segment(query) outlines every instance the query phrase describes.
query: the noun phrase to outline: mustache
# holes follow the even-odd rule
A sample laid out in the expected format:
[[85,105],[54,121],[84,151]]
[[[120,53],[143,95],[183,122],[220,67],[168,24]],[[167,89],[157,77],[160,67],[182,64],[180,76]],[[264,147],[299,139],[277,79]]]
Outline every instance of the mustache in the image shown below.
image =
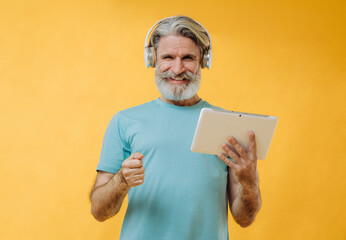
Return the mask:
[[190,72],[184,72],[179,74],[175,74],[175,73],[168,71],[166,71],[161,73],[161,77],[165,78],[169,78],[176,77],[182,78],[186,80],[193,81],[198,80],[200,78],[200,74],[197,74],[197,75]]

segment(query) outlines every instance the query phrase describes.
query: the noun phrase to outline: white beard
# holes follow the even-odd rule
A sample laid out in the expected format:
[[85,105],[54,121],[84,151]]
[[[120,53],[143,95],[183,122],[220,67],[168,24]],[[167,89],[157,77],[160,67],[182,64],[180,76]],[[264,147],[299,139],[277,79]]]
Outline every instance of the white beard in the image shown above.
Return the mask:
[[[158,69],[159,68],[155,68],[155,82],[158,89],[162,96],[170,100],[177,101],[189,99],[193,97],[196,94],[200,87],[201,77],[201,71],[199,67],[198,71],[196,75],[190,72],[183,73],[178,75],[168,71],[160,73]],[[182,77],[187,80],[188,80],[186,84],[176,85],[171,83],[166,79],[173,77],[178,77],[176,76]]]

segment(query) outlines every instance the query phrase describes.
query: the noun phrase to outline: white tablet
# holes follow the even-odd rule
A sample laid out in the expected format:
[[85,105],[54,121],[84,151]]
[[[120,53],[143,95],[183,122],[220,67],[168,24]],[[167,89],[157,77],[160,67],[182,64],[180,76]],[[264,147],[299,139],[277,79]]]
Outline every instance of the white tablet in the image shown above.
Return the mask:
[[256,139],[257,155],[258,160],[263,160],[266,158],[269,148],[276,126],[278,119],[277,117],[264,115],[246,113],[229,111],[207,108],[203,108],[200,113],[193,140],[191,147],[191,151],[201,153],[212,154],[216,155],[225,151],[221,147],[223,143],[228,143],[228,137],[233,136],[247,151],[249,144],[249,137],[248,135],[249,131],[254,131]]

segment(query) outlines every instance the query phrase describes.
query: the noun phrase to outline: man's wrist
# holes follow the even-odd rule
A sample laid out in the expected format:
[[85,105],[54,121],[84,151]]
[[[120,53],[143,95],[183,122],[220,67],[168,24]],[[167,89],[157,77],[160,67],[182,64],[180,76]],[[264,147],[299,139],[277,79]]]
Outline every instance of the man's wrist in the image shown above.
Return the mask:
[[242,188],[242,192],[244,196],[245,195],[251,194],[251,195],[255,193],[259,193],[259,182],[257,181],[253,181],[255,182],[246,182],[241,184]]
[[124,177],[122,171],[122,167],[116,175],[115,175],[113,179],[115,180],[121,189],[128,190],[130,188],[127,183]]
[[258,178],[254,178],[256,179],[248,179],[241,181],[240,182],[240,183],[243,188],[250,189],[258,189],[259,185],[259,183]]

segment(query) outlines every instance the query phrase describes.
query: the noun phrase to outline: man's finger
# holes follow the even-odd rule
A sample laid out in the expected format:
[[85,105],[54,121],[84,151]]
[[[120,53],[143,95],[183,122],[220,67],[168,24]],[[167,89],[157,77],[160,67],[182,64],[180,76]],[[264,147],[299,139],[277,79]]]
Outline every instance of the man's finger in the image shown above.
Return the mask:
[[220,153],[219,152],[218,156],[224,163],[233,169],[235,169],[237,166],[237,164],[235,163],[230,159],[226,156],[224,155],[226,154]]
[[251,155],[251,159],[253,160],[257,160],[257,150],[255,136],[254,132],[250,131],[252,132],[249,132],[249,138],[250,142],[249,147],[249,154]]
[[242,159],[248,160],[248,156],[246,151],[245,150],[238,142],[234,137],[229,137],[228,139],[230,143],[235,149]]
[[134,159],[143,159],[144,155],[138,152],[131,154],[129,158]]
[[139,180],[144,179],[144,174],[137,174],[133,176],[134,180]]
[[144,180],[142,179],[138,180],[133,181],[132,187],[133,186],[134,187],[140,185],[144,183]]
[[237,154],[232,151],[230,147],[226,144],[223,144],[222,147],[228,155],[229,156],[230,156],[232,160],[233,158],[234,163],[239,164],[241,160],[239,158]]
[[126,176],[133,176],[137,175],[144,174],[144,169],[143,167],[137,168],[133,168],[125,167],[125,169],[123,171],[123,175]]
[[143,161],[140,159],[128,159],[124,161],[122,165],[122,167],[127,168],[141,168],[143,164]]

